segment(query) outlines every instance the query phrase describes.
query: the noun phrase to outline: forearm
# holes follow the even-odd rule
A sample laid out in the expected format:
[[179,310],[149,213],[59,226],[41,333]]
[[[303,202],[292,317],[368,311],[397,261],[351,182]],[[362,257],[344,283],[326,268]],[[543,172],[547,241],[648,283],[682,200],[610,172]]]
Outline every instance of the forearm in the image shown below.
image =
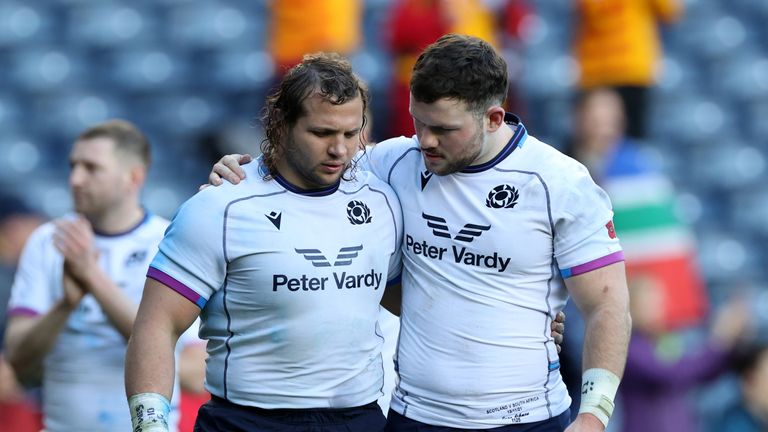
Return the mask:
[[585,316],[585,337],[583,353],[583,370],[598,368],[608,370],[620,378],[623,374],[627,355],[627,350],[631,332],[631,320],[627,308],[623,305],[604,304],[596,307]]
[[170,400],[173,388],[175,368],[174,349],[178,336],[167,329],[154,327],[150,324],[138,323],[129,341],[126,354],[125,379],[126,395],[129,397],[136,394],[145,393],[158,393]]
[[137,312],[138,307],[103,271],[99,270],[92,273],[88,280],[84,282],[86,290],[92,294],[99,304],[107,317],[113,325],[126,339],[130,338]]
[[577,426],[571,425],[570,430],[603,430],[607,425],[614,408],[614,400],[625,365],[631,329],[631,319],[629,313],[629,300],[623,261],[622,261],[569,278],[566,282],[573,298],[585,319],[585,339],[583,353],[582,396]]
[[21,381],[37,378],[42,366],[42,361],[55,344],[73,309],[63,301],[59,301],[50,311],[43,315],[35,317],[12,317],[8,324],[5,345],[6,357]]

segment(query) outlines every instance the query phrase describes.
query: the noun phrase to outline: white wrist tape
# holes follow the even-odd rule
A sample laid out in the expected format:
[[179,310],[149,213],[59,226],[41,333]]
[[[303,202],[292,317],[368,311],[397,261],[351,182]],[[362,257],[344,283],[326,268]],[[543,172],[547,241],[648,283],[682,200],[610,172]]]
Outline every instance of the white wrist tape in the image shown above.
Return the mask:
[[170,403],[163,395],[156,393],[141,393],[132,396],[128,399],[131,415],[133,432],[169,432],[168,420],[170,411]]
[[614,409],[614,400],[620,381],[618,377],[608,370],[596,368],[585,370],[582,376],[581,403],[579,413],[590,413],[596,416],[606,427]]

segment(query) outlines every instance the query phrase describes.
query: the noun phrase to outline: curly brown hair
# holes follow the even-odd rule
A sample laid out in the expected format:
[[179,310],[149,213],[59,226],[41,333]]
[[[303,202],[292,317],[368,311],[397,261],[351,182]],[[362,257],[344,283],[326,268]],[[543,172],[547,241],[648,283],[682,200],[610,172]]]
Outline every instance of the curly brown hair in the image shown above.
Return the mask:
[[[268,96],[261,120],[265,131],[265,137],[261,143],[263,162],[267,169],[264,179],[271,178],[276,171],[276,164],[280,154],[280,148],[284,143],[287,134],[301,116],[306,114],[303,102],[312,95],[319,94],[325,101],[338,106],[359,97],[363,104],[362,125],[360,135],[360,143],[364,146],[364,129],[367,123],[368,91],[366,86],[353,71],[351,65],[347,59],[335,53],[316,53],[304,56],[302,62],[289,70],[280,83]],[[347,173],[352,173],[355,169],[349,169]]]
[[489,43],[476,37],[454,34],[448,34],[443,36],[424,50],[414,66],[410,86],[410,90],[414,98],[420,102],[431,103],[443,98],[453,99],[465,102],[470,110],[477,115],[482,115],[490,105],[501,105],[506,98],[508,87],[508,75],[506,62]]

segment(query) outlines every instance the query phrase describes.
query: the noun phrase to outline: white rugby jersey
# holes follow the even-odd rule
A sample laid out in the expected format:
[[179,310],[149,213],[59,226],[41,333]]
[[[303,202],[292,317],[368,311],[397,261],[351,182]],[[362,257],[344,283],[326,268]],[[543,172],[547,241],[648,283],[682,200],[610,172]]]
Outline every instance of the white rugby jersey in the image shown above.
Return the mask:
[[206,388],[213,394],[237,404],[271,409],[284,408],[353,407],[373,402],[383,395],[382,331],[378,322],[380,300],[388,280],[399,279],[402,226],[400,204],[391,188],[368,172],[357,172],[356,179],[319,190],[302,191],[280,177],[263,181],[264,166],[260,160],[244,167],[248,178],[239,185],[225,184],[216,188],[207,188],[188,200],[175,216],[147,273],[201,307],[201,337],[207,340]]
[[[44,360],[43,392],[44,423],[46,431],[100,431],[105,432],[131,430],[131,418],[125,394],[124,377],[124,361],[127,342],[109,320],[94,297],[87,293],[70,316],[51,351]],[[9,305],[11,315],[37,315],[47,313],[63,295],[62,281],[63,257],[55,248],[53,242],[54,224],[49,222],[38,228],[30,237],[25,246],[15,278]],[[141,299],[148,265],[155,253],[168,223],[165,219],[147,213],[141,223],[127,232],[117,235],[95,235],[94,240],[102,269],[137,305]],[[178,398],[174,397],[171,425],[173,431],[178,420]],[[197,337],[192,327],[187,337]]]
[[402,201],[404,224],[401,330],[396,364],[401,378],[392,398],[392,408],[405,416],[429,424],[461,428],[484,429],[507,424],[537,422],[560,414],[570,406],[570,399],[560,376],[558,355],[550,333],[550,322],[568,299],[563,279],[622,260],[622,251],[612,229],[612,210],[607,195],[594,184],[583,166],[529,135],[516,117],[508,115],[507,122],[517,124],[513,138],[497,157],[487,163],[445,176],[436,176],[426,170],[416,137],[390,139],[368,150],[365,162],[379,177],[389,182]]

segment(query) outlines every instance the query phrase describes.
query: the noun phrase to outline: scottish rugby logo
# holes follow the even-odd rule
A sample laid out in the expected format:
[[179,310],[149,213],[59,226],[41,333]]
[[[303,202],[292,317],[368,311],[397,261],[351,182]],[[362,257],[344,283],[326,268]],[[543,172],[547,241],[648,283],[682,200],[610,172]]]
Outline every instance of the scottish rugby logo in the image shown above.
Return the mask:
[[517,203],[519,196],[518,190],[514,187],[505,184],[494,187],[489,193],[486,200],[486,206],[490,208],[513,208]]
[[348,203],[347,208],[347,217],[351,224],[356,225],[360,225],[370,223],[372,219],[369,208],[365,203],[361,201],[353,200]]

